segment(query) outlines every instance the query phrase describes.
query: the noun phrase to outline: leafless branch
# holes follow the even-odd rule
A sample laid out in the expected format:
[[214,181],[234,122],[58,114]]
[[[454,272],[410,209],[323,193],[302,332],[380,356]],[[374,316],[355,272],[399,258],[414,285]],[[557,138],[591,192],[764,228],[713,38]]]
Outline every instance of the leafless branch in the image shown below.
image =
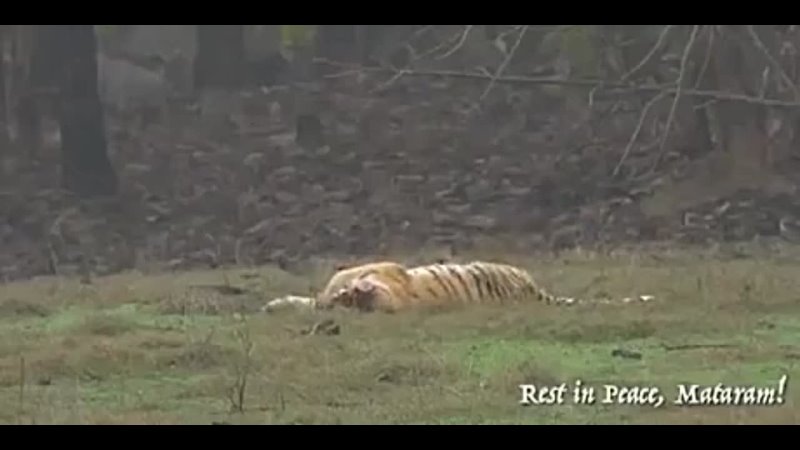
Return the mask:
[[669,32],[675,25],[666,25],[662,30],[658,37],[657,41],[651,49],[639,63],[632,69],[626,73],[621,77],[621,81],[625,81],[643,67],[650,62],[657,52],[662,46]]
[[690,37],[685,47],[681,61],[679,74],[676,83],[676,89],[675,96],[667,120],[663,136],[661,142],[658,155],[655,162],[654,167],[657,166],[662,158],[666,143],[668,139],[677,108],[683,89],[683,84],[686,71],[687,62],[698,33],[701,28],[701,25],[695,25],[692,30]]
[[503,62],[493,76],[489,84],[486,89],[480,97],[479,102],[483,100],[489,93],[493,87],[497,80],[503,73],[510,62],[513,58],[522,40],[528,29],[528,25],[524,25],[521,29],[518,36],[516,41]]
[[412,40],[416,38],[433,29],[433,25],[427,25],[413,32],[409,38],[409,40]]
[[463,46],[468,36],[474,25],[467,25],[462,33],[460,38],[458,42],[449,50],[440,56],[435,59],[439,60],[444,59],[448,57],[454,53]]
[[245,396],[248,380],[249,373],[252,368],[252,352],[254,346],[249,332],[249,328],[242,315],[241,324],[234,330],[234,334],[240,346],[241,354],[241,360],[234,363],[235,380],[228,393],[228,397],[230,402],[232,411],[243,413],[245,410]]
[[[627,83],[616,83],[590,79],[566,79],[558,77],[535,77],[511,75],[495,77],[491,74],[479,72],[466,72],[446,70],[404,70],[404,76],[431,77],[447,77],[479,80],[494,79],[499,83],[522,85],[551,85],[593,88],[600,84],[604,84],[608,89],[603,92],[605,96],[612,96],[636,93],[658,93],[675,94],[678,90],[673,84],[647,85],[631,85]],[[763,99],[747,95],[714,90],[682,89],[680,95],[712,99],[730,101],[773,107],[800,108],[800,101],[788,101],[776,99]],[[315,59],[316,63],[342,67],[349,67],[356,73],[372,72],[377,73],[396,73],[396,70],[378,67],[357,67],[324,59]]]
[[398,71],[388,80],[370,91],[371,95],[373,93],[379,92],[389,87],[398,81],[401,77],[409,72],[408,70],[404,69]]
[[459,39],[466,39],[466,36],[464,36],[464,32],[460,33],[454,34],[446,39],[435,46],[417,55],[411,60],[415,61],[419,60],[435,53],[439,51],[444,48],[451,43],[453,43],[454,47],[458,47],[461,45],[458,43]]
[[784,83],[791,89],[796,99],[800,98],[800,93],[796,86],[778,61],[772,56],[764,43],[759,37],[752,25],[747,25],[746,28],[749,35],[753,41],[754,45],[761,51],[769,62],[779,74]]
[[620,159],[612,173],[612,177],[616,177],[621,169],[621,168],[628,156],[642,128],[646,118],[650,110],[656,103],[667,95],[664,91],[656,95],[647,102],[643,108],[640,115],[639,120],[635,129],[631,136],[629,141]]
[[[525,26],[525,25],[516,25],[504,31],[498,33],[494,40],[504,40],[506,36],[520,31],[522,27],[528,27],[529,32],[531,28],[529,25]],[[551,31],[557,31],[558,27],[555,29]]]
[[700,70],[698,73],[694,86],[695,89],[700,87],[700,83],[701,84],[706,71],[710,63],[713,46],[714,42],[714,38],[715,32],[714,27],[705,27],[708,33],[708,43],[704,60]]

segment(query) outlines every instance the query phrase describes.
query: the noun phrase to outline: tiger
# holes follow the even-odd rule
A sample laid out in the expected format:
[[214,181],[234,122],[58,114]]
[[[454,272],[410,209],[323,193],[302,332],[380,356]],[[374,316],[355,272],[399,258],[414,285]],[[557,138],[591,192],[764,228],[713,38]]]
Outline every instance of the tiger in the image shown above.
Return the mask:
[[317,308],[328,309],[339,306],[365,311],[375,311],[394,312],[419,306],[458,304],[508,303],[530,300],[553,304],[571,304],[583,302],[572,298],[553,295],[537,284],[529,273],[521,268],[507,264],[481,261],[473,261],[465,264],[451,263],[439,263],[408,268],[400,264],[386,262],[369,264],[348,269],[346,274],[340,277],[341,272],[334,277],[324,291],[325,295],[317,303]]

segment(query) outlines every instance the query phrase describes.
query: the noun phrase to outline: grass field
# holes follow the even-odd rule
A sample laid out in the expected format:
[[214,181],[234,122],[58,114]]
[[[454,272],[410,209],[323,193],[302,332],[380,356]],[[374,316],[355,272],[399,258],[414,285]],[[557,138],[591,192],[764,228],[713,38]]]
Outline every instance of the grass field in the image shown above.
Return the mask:
[[[792,385],[800,376],[800,259],[769,257],[730,259],[656,253],[652,255],[601,257],[575,254],[552,260],[499,259],[527,266],[544,285],[559,294],[581,296],[652,294],[653,303],[620,306],[604,305],[574,307],[535,305],[469,307],[388,315],[345,312],[257,311],[267,299],[288,293],[307,294],[309,284],[324,283],[324,271],[303,276],[268,268],[222,270],[158,275],[122,274],[82,284],[77,280],[50,278],[0,285],[0,423],[156,424],[275,423],[591,424],[599,423],[800,423],[800,392]],[[678,383],[776,387],[782,374],[789,377],[781,406],[681,406],[673,404]],[[604,384],[659,387],[666,401],[662,406],[602,404]],[[563,404],[520,406],[520,383],[555,387],[563,383],[568,387]],[[595,404],[575,404],[571,388],[576,381],[597,388]],[[323,318],[332,318],[341,330],[335,335],[302,333]],[[227,295],[192,285],[228,283],[248,289],[243,295]]]

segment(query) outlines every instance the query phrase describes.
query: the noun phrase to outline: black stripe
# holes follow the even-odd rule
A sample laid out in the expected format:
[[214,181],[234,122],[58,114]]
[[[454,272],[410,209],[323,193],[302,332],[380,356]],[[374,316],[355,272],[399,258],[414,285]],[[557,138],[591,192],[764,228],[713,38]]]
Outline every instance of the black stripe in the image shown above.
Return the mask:
[[[441,293],[429,285],[425,285],[425,290],[433,297],[437,299],[442,299]],[[419,293],[412,289],[411,290],[411,294],[414,298],[419,299]],[[423,267],[416,270],[422,269],[430,273],[427,267]],[[418,276],[423,274],[417,273]]]
[[[460,298],[460,294],[458,289],[456,285],[452,283],[450,277],[444,276],[443,275],[442,279],[451,289],[453,293],[452,299],[455,300],[459,300]],[[440,266],[436,268],[440,268],[444,268]]]
[[435,281],[439,283],[442,288],[447,294],[448,295],[452,297],[453,293],[448,289],[448,286],[442,278],[436,272],[433,268],[429,267],[425,267],[424,269],[430,274],[431,274]]
[[540,289],[538,292],[538,300],[541,301],[552,300],[552,298],[542,290]]
[[479,298],[478,299],[479,302],[482,302],[486,297],[481,281],[481,279],[473,266],[466,266],[466,269],[471,275],[477,290]]
[[510,299],[514,293],[514,289],[512,287],[512,282],[509,278],[506,270],[501,267],[495,267],[495,272],[498,278],[503,281],[498,285],[503,289],[504,293],[503,299]]
[[474,264],[473,268],[481,274],[488,292],[494,296],[494,301],[501,297],[501,293],[498,287],[497,281],[494,277],[491,271],[486,271],[484,267],[479,264]]
[[402,274],[396,273],[386,273],[386,278],[402,286],[406,284],[407,280]]
[[514,277],[513,272],[506,267],[498,266],[497,269],[497,275],[503,279],[503,285],[506,289],[506,293],[505,300],[515,300],[519,294],[519,285]]
[[438,299],[442,298],[441,297],[438,292],[434,289],[428,285],[427,290],[434,298]]
[[509,279],[514,285],[514,297],[519,298],[525,291],[526,285],[525,280],[515,267],[509,267],[506,273]]
[[494,266],[489,266],[487,269],[489,273],[494,281],[496,288],[498,292],[498,300],[503,301],[508,295],[508,291],[505,279],[503,279]]
[[452,276],[458,279],[463,289],[465,297],[463,300],[473,302],[476,300],[473,298],[472,291],[469,285],[466,281],[461,275],[458,270],[451,265],[447,265],[443,267],[445,267]]
[[524,293],[533,297],[537,297],[540,301],[545,295],[545,297],[549,295],[534,281],[527,272],[523,271],[518,275],[523,278],[524,286]]

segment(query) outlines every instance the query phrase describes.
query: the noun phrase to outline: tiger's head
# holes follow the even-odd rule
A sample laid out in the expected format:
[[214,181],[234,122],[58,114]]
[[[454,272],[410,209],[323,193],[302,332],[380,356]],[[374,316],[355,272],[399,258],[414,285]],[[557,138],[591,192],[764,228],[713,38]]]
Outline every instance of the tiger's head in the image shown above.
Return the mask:
[[322,306],[325,309],[330,309],[336,306],[355,309],[366,312],[374,311],[378,305],[386,304],[390,303],[391,294],[390,289],[386,284],[372,277],[366,277],[355,280],[347,287],[342,289],[332,296],[329,302]]

